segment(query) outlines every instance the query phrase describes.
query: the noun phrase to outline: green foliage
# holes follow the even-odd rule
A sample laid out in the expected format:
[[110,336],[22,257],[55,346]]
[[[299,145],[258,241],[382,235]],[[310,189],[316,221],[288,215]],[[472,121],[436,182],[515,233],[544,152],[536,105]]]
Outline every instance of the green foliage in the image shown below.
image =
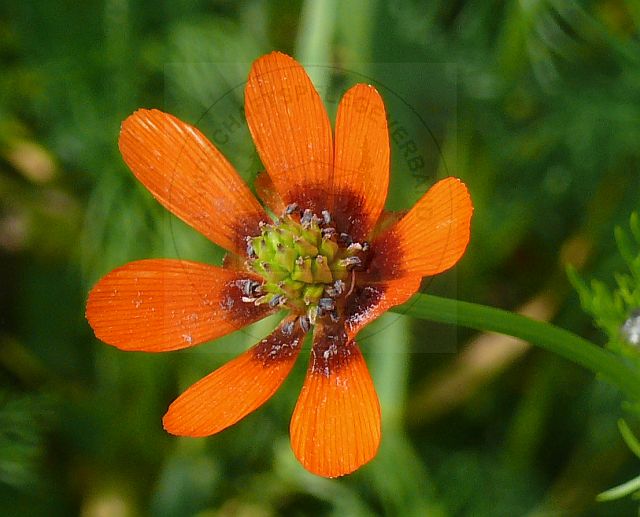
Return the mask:
[[[634,497],[636,498],[640,497],[640,475],[629,481],[599,494],[597,498],[600,501],[612,501],[629,495],[635,492]],[[631,431],[625,421],[621,419],[618,423],[621,434],[625,442],[631,451],[640,459],[640,443]]]
[[640,219],[635,211],[630,218],[630,231],[626,231],[620,227],[615,228],[615,237],[618,249],[628,269],[628,273],[618,273],[614,275],[616,285],[612,290],[605,282],[593,279],[588,286],[573,268],[568,268],[569,278],[579,294],[583,309],[592,316],[596,325],[605,332],[608,340],[607,345],[611,350],[623,354],[640,366],[640,337],[636,336],[640,323],[637,319],[637,312],[640,307]]
[[[614,352],[620,354],[636,365],[637,372],[640,367],[640,311],[640,219],[636,211],[630,217],[629,232],[619,226],[615,228],[615,238],[619,253],[628,269],[628,273],[615,273],[615,286],[612,290],[605,282],[593,279],[588,286],[580,277],[574,268],[568,268],[568,274],[572,284],[578,292],[583,309],[591,315],[595,323],[607,335],[607,347]],[[597,496],[598,501],[613,501],[634,493],[636,498],[640,495],[640,475]],[[622,437],[631,451],[640,459],[640,444],[624,420],[619,420],[618,424]],[[638,412],[638,405],[630,406]]]
[[20,395],[3,391],[0,395],[0,483],[25,491],[34,490],[41,474],[40,468],[44,455],[44,433],[51,423],[51,409],[42,397],[26,395]]
[[[307,351],[279,393],[257,412],[219,436],[201,440],[179,440],[163,432],[160,417],[178,393],[267,334],[276,322],[269,320],[191,351],[164,355],[127,354],[96,341],[84,318],[84,297],[94,282],[113,267],[144,257],[177,257],[219,264],[223,252],[162,209],[128,171],[116,147],[120,122],[138,107],[161,108],[199,126],[209,138],[226,131],[216,144],[249,182],[262,169],[242,116],[243,85],[251,60],[276,48],[331,67],[311,74],[326,81],[323,97],[334,113],[340,92],[357,80],[373,81],[382,92],[392,126],[392,182],[388,206],[406,210],[440,174],[460,175],[470,187],[475,208],[471,244],[457,270],[424,283],[428,292],[509,309],[542,299],[544,317],[577,335],[586,332],[584,315],[570,296],[559,255],[581,242],[581,258],[601,279],[621,265],[610,231],[638,207],[640,184],[640,10],[634,0],[453,1],[339,2],[227,2],[182,1],[26,2],[0,3],[0,461],[0,514],[5,515],[224,515],[592,515],[618,517],[636,510],[629,497],[597,505],[595,494],[628,477],[628,451],[615,448],[621,393],[566,360],[544,352],[524,353],[495,368],[500,342],[491,340],[481,356],[457,354],[474,345],[471,331],[392,314],[359,336],[383,406],[383,442],[377,459],[345,480],[324,480],[302,471],[288,445],[288,424],[305,372]],[[610,367],[637,365],[637,349],[621,340],[620,328],[640,304],[638,297],[638,218],[630,230],[616,230],[616,240],[630,272],[615,275],[616,287],[596,281],[587,285],[571,272],[586,308],[606,334],[610,350],[599,350]],[[434,414],[419,403],[439,379],[447,388],[442,412]],[[477,375],[460,381],[458,358]],[[425,166],[414,170],[409,159],[417,155]]]

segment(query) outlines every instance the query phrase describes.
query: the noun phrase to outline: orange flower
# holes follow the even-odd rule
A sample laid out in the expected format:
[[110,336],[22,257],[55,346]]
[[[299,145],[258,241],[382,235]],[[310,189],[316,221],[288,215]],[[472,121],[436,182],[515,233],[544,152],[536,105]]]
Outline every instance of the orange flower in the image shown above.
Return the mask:
[[158,352],[187,348],[224,335],[286,307],[290,311],[274,332],[249,350],[190,387],[171,404],[163,420],[166,431],[179,436],[208,436],[231,426],[268,400],[289,374],[307,333],[313,331],[311,361],[290,425],[292,451],[307,470],[332,478],[352,472],[375,457],[381,438],[380,409],[373,383],[355,339],[360,329],[388,309],[409,299],[419,288],[422,277],[434,275],[452,267],[466,250],[473,207],[467,189],[458,179],[448,178],[438,182],[402,217],[383,212],[389,181],[389,138],[383,101],[375,88],[360,83],[349,90],[339,104],[334,137],[323,103],[303,68],[291,57],[275,52],[258,59],[252,66],[245,92],[245,115],[266,172],[256,179],[257,193],[275,217],[271,218],[223,155],[194,127],[158,110],[139,110],[124,121],[118,143],[126,164],[163,206],[229,252],[222,267],[182,260],[152,259],[129,263],[104,276],[89,294],[86,315],[98,338],[123,350]]

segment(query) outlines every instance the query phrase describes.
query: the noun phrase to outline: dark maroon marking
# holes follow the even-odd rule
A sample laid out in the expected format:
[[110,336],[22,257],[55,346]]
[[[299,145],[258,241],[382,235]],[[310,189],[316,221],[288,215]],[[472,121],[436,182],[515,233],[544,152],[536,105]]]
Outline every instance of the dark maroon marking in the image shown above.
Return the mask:
[[323,210],[328,208],[328,185],[305,185],[300,187],[297,189],[290,189],[289,192],[292,198],[287,200],[288,202],[297,204],[298,208],[301,210],[309,209],[313,213],[319,214]]
[[393,228],[380,235],[371,245],[369,255],[370,260],[365,266],[365,272],[363,276],[366,282],[381,282],[396,278],[402,275],[403,268],[402,263],[402,252],[398,245],[399,240]]
[[370,237],[373,242],[376,238],[381,235],[402,219],[408,212],[408,210],[396,211],[391,212],[383,210]]
[[338,234],[343,233],[349,234],[356,241],[364,240],[371,228],[367,228],[368,222],[367,216],[364,212],[363,201],[360,197],[349,191],[331,192],[331,185],[305,185],[296,190],[291,190],[292,196],[291,202],[296,202],[300,207],[309,208],[314,214],[322,214],[322,211],[328,209],[332,220],[331,225],[335,227]]
[[226,269],[231,269],[241,271],[245,271],[245,263],[246,257],[238,255],[232,252],[227,252],[223,258],[222,267]]
[[277,206],[282,205],[283,204],[279,194],[273,182],[271,177],[265,169],[257,172],[253,183],[257,195],[264,205],[273,211],[277,213]]
[[262,211],[243,214],[237,214],[236,220],[233,229],[233,242],[235,246],[235,250],[241,251],[245,256],[247,247],[246,237],[249,236],[253,237],[261,235],[260,222],[263,221],[269,221],[269,218],[265,212]]
[[350,361],[355,349],[355,343],[348,341],[348,337],[344,325],[343,320],[335,323],[327,322],[322,325],[317,327],[314,337],[314,342],[311,353],[311,360],[309,368],[312,373],[323,375],[327,377],[339,371]]
[[267,337],[260,341],[253,349],[253,357],[257,360],[262,362],[265,367],[277,362],[289,359],[297,353],[304,339],[305,333],[297,323],[294,318],[287,318],[284,322]]
[[352,329],[358,325],[364,319],[368,319],[367,316],[379,303],[386,290],[386,285],[356,285],[352,294],[348,299],[345,305],[345,323],[348,328]]
[[364,200],[349,191],[333,192],[333,203],[332,216],[336,222],[336,230],[340,233],[345,233],[351,236],[354,242],[365,240],[370,230],[368,217],[364,210]]
[[239,328],[263,318],[274,312],[274,309],[265,304],[257,306],[255,304],[242,301],[243,294],[242,285],[245,280],[253,281],[257,279],[249,275],[243,275],[240,273],[237,279],[231,280],[226,283],[220,297],[219,306],[222,311],[227,313],[228,318]]

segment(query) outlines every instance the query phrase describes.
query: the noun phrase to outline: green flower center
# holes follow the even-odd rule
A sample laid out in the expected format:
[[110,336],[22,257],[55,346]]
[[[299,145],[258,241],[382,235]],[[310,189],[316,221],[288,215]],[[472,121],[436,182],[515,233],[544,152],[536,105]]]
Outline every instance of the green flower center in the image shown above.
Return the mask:
[[243,301],[257,304],[268,304],[273,307],[285,306],[308,319],[307,323],[314,324],[318,317],[328,316],[336,322],[339,318],[339,299],[349,291],[353,283],[354,269],[362,265],[362,256],[368,244],[354,243],[346,233],[338,234],[332,224],[331,216],[325,209],[319,218],[309,210],[300,211],[294,203],[288,207],[283,215],[272,224],[262,224],[260,237],[247,237],[248,269],[263,277],[262,285],[252,281],[243,281]]

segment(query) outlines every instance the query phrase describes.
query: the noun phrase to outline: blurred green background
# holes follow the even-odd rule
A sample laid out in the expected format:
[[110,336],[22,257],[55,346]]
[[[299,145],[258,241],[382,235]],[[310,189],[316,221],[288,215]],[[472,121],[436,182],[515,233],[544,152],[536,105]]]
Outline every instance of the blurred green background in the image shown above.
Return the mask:
[[[492,516],[636,516],[638,501],[594,502],[596,493],[637,475],[640,466],[621,441],[615,422],[623,414],[620,393],[570,362],[511,339],[432,324],[390,313],[360,337],[383,407],[383,442],[377,459],[354,474],[338,481],[315,477],[299,467],[288,445],[288,423],[306,368],[305,354],[280,392],[260,410],[220,435],[205,439],[177,439],[163,432],[160,418],[177,393],[269,332],[269,321],[193,351],[159,355],[122,352],[96,341],[84,318],[84,302],[93,282],[116,266],[138,258],[172,256],[217,262],[221,251],[161,209],[126,168],[116,147],[120,122],[138,107],[158,107],[199,125],[210,137],[241,110],[244,79],[252,59],[277,48],[317,67],[308,67],[331,112],[344,89],[358,81],[374,82],[383,95],[393,128],[391,208],[408,208],[437,177],[452,173],[468,183],[476,207],[470,248],[456,269],[425,284],[427,291],[514,310],[558,324],[599,343],[606,341],[582,310],[564,272],[571,262],[583,275],[610,279],[623,265],[613,241],[614,225],[627,225],[629,214],[640,206],[640,5],[636,0],[446,1],[345,2],[223,1],[185,0],[163,2],[115,0],[77,2],[1,2],[0,8],[0,515],[164,516],[379,515]],[[261,167],[243,125],[216,142],[249,182]]]

